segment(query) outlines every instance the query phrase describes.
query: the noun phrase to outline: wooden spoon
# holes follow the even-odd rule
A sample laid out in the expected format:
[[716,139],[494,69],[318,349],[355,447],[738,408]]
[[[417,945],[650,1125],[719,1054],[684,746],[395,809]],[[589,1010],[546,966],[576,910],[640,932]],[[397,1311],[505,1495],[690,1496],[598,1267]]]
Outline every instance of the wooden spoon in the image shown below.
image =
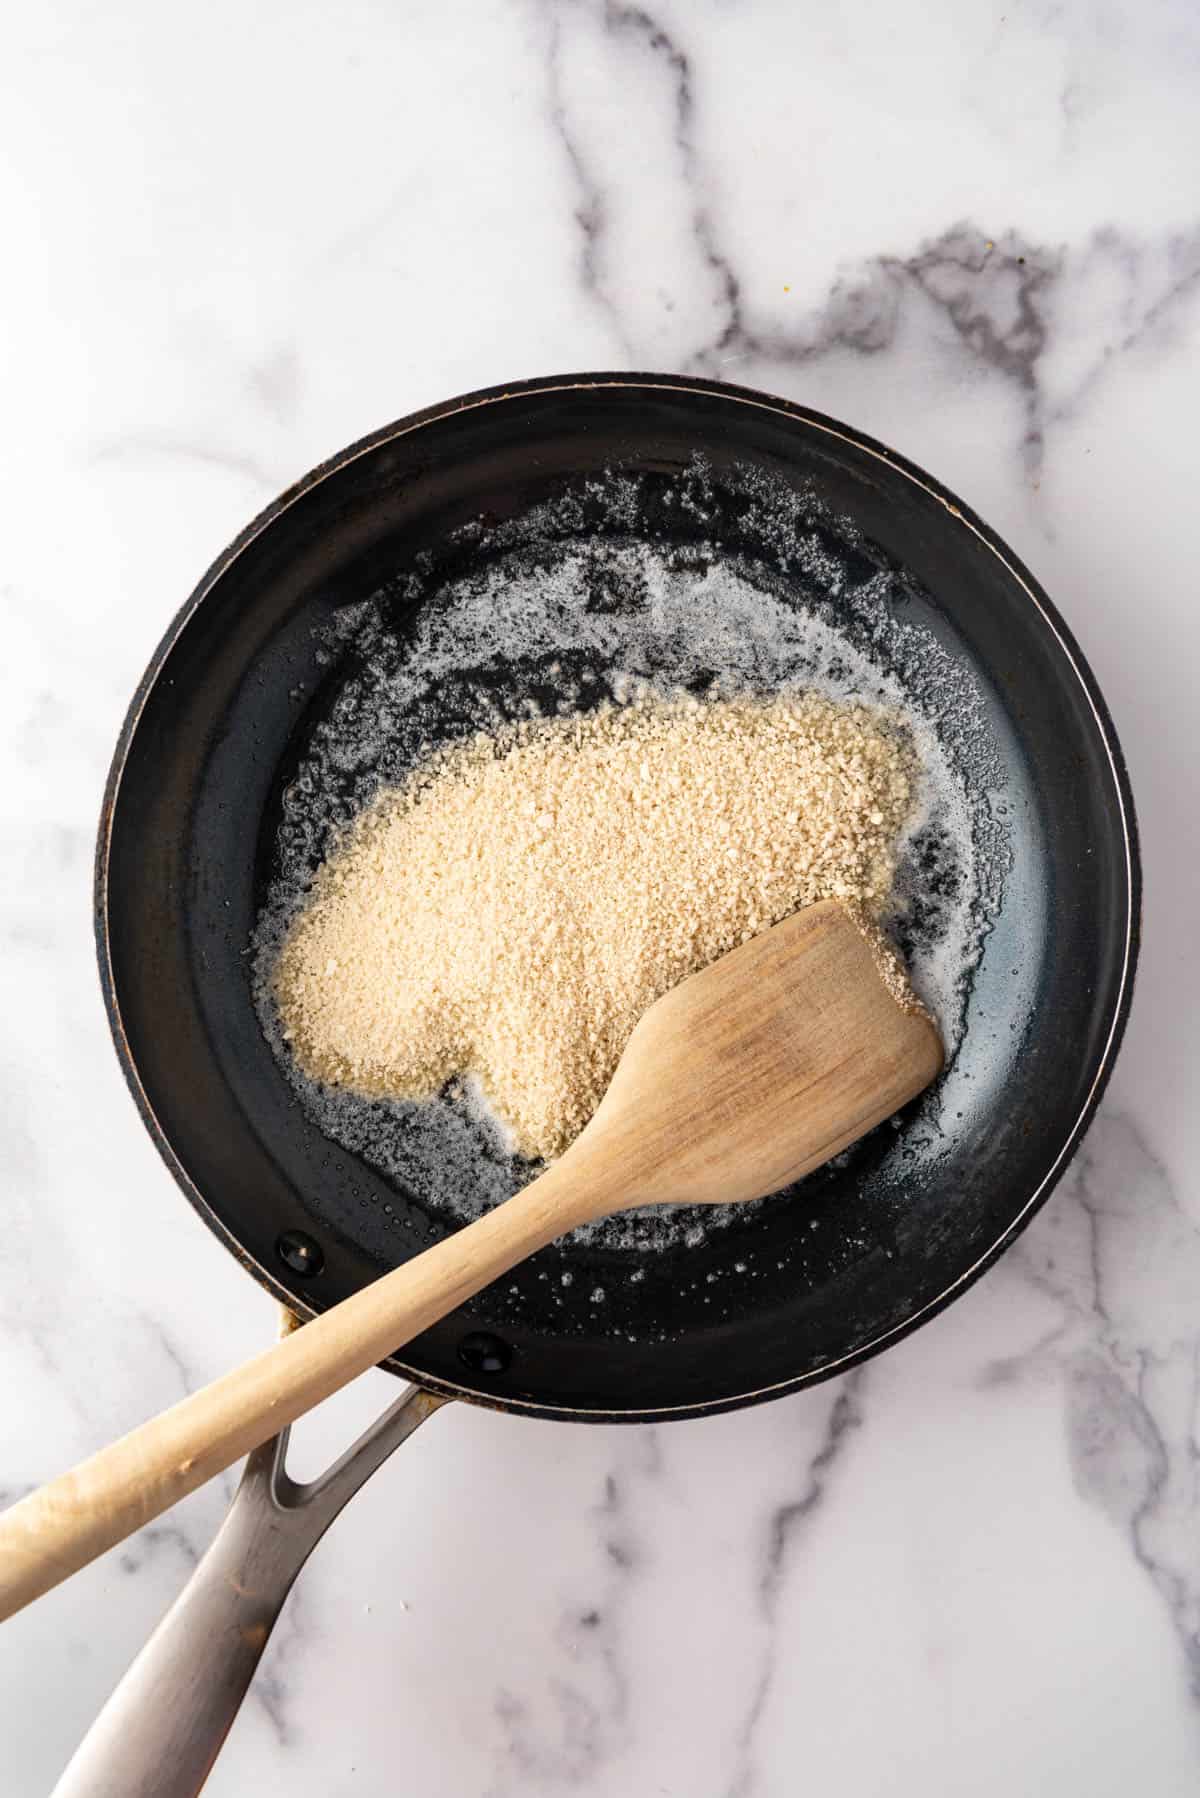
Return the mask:
[[124,1538],[418,1334],[534,1251],[581,1223],[636,1206],[663,1203],[737,1203],[778,1190],[836,1154],[925,1088],[943,1065],[939,1035],[923,1013],[903,1010],[884,985],[863,935],[840,905],[825,901],[796,914],[682,983],[656,1002],[639,1022],[595,1116],[566,1153],[513,1198],[321,1315],[267,1351],[170,1408],[0,1515],[0,1618],[8,1616]]

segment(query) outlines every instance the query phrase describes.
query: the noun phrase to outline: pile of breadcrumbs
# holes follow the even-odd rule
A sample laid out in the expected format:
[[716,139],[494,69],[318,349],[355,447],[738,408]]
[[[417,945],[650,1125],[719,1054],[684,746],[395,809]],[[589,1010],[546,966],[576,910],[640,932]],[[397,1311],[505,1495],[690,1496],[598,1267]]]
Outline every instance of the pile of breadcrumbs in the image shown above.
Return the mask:
[[662,992],[805,904],[831,896],[878,916],[892,887],[896,841],[913,803],[918,770],[910,739],[897,721],[879,710],[810,696],[652,701],[515,727],[498,737],[479,736],[436,755],[401,787],[387,790],[344,832],[285,938],[274,970],[273,989],[285,1035],[302,1069],[311,1077],[370,1095],[431,1097],[456,1074],[473,1073],[525,1156],[559,1154],[592,1116],[637,1019]]

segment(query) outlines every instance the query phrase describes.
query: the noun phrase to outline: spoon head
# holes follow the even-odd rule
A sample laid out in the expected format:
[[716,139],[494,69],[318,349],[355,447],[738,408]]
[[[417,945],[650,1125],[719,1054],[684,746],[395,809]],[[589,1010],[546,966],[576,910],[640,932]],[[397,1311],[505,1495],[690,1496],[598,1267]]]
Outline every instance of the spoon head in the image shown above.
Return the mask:
[[651,1007],[634,1030],[610,1087],[583,1137],[592,1156],[606,1155],[628,1193],[627,1203],[737,1203],[777,1191],[832,1157],[893,1113],[936,1078],[944,1059],[938,1032],[923,1010],[903,1007],[885,983],[868,942],[846,908],[827,900],[798,912],[674,988]]

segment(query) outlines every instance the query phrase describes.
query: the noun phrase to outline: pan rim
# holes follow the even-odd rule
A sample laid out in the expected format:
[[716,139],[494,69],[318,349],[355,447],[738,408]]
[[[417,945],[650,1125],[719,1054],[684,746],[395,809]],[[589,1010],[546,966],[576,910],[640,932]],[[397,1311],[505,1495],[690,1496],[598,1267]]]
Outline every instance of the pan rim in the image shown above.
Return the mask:
[[614,388],[693,393],[769,411],[846,444],[884,464],[936,501],[954,523],[968,529],[1022,591],[1057,643],[1089,707],[1105,751],[1120,814],[1126,911],[1123,955],[1106,1038],[1085,1100],[1045,1175],[995,1242],[914,1314],[818,1368],[739,1393],[664,1407],[588,1408],[544,1403],[518,1392],[504,1394],[423,1374],[393,1356],[381,1365],[429,1391],[498,1410],[551,1419],[594,1422],[654,1422],[719,1413],[796,1392],[848,1370],[899,1341],[938,1314],[971,1286],[1001,1255],[1045,1203],[1067,1167],[1104,1094],[1128,1021],[1140,943],[1142,874],[1135,808],[1124,755],[1106,702],[1074,636],[1045,591],[1002,539],[960,499],[917,465],[867,435],[821,413],[768,393],[702,377],[668,374],[599,372],[539,377],[479,390],[415,411],[359,439],[316,466],[269,503],[212,562],[167,627],[134,692],[120,730],[105,784],[95,858],[94,921],[102,996],[119,1064],[145,1127],[183,1194],[216,1237],[278,1302],[304,1318],[320,1311],[249,1253],[208,1202],[178,1158],[146,1092],[123,1024],[111,952],[108,883],[113,826],[125,769],[142,714],[175,645],[197,611],[234,563],[275,521],[320,483],[386,444],[457,415],[528,396]]

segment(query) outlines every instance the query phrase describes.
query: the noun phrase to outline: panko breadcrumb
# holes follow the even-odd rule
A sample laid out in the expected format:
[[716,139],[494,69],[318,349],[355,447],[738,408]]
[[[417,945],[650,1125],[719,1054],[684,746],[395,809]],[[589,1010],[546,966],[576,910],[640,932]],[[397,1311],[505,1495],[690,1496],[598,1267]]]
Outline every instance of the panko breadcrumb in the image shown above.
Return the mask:
[[829,897],[851,904],[869,929],[896,995],[905,998],[903,977],[871,925],[888,906],[899,836],[914,804],[919,766],[900,721],[883,710],[806,695],[708,700],[651,698],[574,717],[529,722],[451,746],[419,767],[402,786],[383,791],[339,839],[283,941],[271,983],[284,1035],[308,1076],[372,1096],[430,1098],[456,1074],[473,1073],[523,1155],[546,1159],[562,1152],[593,1114],[637,1019],[662,992],[804,905]]

